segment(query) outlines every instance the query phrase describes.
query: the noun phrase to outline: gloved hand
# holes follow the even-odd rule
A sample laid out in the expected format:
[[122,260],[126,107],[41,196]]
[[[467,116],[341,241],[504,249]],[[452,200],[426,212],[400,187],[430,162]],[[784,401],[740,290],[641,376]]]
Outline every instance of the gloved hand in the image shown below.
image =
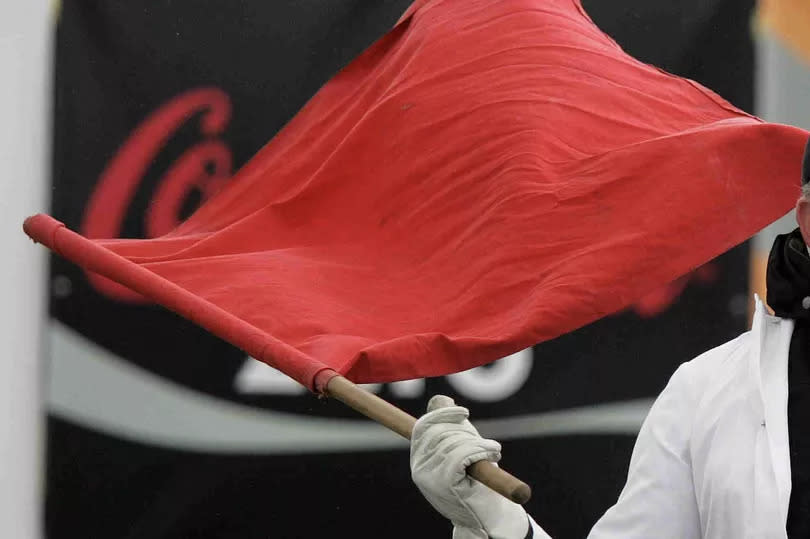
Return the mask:
[[477,461],[486,459],[494,463],[501,459],[501,447],[498,441],[483,439],[468,420],[469,410],[456,405],[451,398],[441,395],[435,395],[428,404],[428,412],[417,421],[412,434],[410,459],[412,478],[419,489],[432,506],[454,524],[453,539],[525,539],[529,528],[528,516],[522,507],[466,475],[466,468]]

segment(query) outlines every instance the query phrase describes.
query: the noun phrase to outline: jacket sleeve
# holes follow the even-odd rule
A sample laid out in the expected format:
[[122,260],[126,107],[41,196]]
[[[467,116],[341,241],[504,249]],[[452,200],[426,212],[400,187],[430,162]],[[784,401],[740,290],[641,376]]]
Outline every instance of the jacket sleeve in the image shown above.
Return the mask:
[[626,483],[616,504],[608,510],[592,529],[589,539],[647,539],[653,537],[661,539],[701,539],[701,527],[694,489],[690,450],[690,436],[696,402],[694,397],[695,385],[689,381],[690,366],[687,362],[676,370],[665,389],[656,400],[642,426],[633,451]]

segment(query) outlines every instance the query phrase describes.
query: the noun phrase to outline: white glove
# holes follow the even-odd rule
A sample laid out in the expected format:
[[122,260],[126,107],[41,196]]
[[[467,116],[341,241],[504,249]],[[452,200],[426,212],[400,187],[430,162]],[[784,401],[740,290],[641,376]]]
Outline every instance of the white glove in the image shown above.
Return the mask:
[[454,524],[453,539],[524,539],[529,529],[529,518],[522,507],[466,475],[466,468],[477,461],[486,459],[494,463],[501,459],[501,446],[497,441],[483,439],[468,420],[469,412],[466,408],[456,406],[453,400],[443,395],[435,395],[428,404],[428,412],[417,421],[412,433],[410,460],[412,478],[419,489],[433,507]]

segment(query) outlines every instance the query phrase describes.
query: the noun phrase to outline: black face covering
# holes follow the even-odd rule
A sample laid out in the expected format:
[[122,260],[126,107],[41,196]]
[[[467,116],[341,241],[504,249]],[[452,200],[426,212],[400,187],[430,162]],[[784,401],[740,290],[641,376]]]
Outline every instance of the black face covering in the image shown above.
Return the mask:
[[776,315],[783,318],[810,320],[810,258],[798,228],[791,233],[778,236],[775,241],[769,256],[767,271],[767,303],[774,310]]

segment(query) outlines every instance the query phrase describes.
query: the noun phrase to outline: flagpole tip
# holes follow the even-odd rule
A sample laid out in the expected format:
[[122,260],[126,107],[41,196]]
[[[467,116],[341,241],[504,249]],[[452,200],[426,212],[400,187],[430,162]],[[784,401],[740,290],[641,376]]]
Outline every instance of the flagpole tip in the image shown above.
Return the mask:
[[516,503],[522,505],[528,502],[531,498],[531,487],[525,483],[520,483],[513,491],[511,495],[511,499]]
[[23,229],[26,234],[37,243],[41,243],[50,247],[53,245],[53,238],[56,231],[61,228],[65,228],[64,224],[47,214],[39,213],[25,219],[23,223]]

